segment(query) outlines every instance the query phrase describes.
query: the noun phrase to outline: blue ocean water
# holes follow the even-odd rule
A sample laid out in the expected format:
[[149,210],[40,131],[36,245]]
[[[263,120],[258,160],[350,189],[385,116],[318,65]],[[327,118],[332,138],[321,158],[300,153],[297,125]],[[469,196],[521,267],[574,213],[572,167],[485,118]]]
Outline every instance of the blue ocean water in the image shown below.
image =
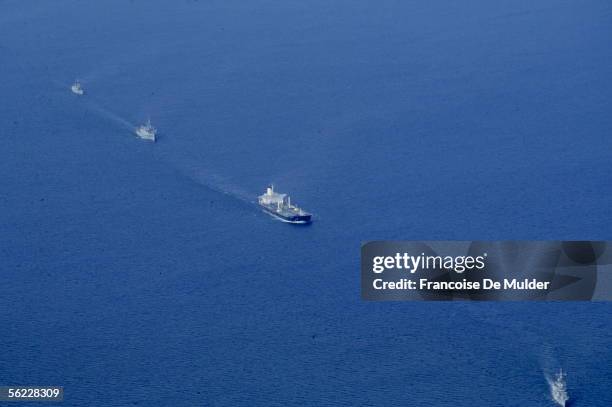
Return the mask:
[[[359,243],[374,239],[610,239],[612,212],[612,81],[612,4],[606,1],[294,1],[177,0],[87,1],[4,0],[0,2],[0,346],[0,385],[64,385],[66,406],[356,406],[552,406],[545,375],[561,367],[567,371],[571,406],[612,406],[612,307],[604,303],[362,303],[359,289]],[[272,220],[251,203],[270,181],[316,215],[310,227],[294,227]],[[131,129],[149,117],[160,132],[157,144],[137,140]],[[68,91],[73,79],[80,78],[87,94],[79,98]]]

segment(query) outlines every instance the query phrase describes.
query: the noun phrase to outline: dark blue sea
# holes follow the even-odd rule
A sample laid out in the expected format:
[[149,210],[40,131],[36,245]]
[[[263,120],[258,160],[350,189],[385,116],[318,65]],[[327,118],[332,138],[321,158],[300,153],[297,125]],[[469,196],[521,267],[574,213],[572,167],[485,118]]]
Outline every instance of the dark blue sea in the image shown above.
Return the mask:
[[[572,1],[213,0],[133,1],[0,0],[0,385],[64,385],[66,406],[553,406],[545,376],[561,368],[566,370],[571,406],[612,406],[612,307],[609,303],[365,302],[360,299],[359,246],[367,240],[612,239],[612,3],[604,0]],[[252,203],[270,182],[316,216],[312,226],[297,227],[279,222],[262,212]],[[157,144],[136,138],[132,129],[149,118],[160,131]],[[78,77],[87,93],[79,98],[68,87]]]

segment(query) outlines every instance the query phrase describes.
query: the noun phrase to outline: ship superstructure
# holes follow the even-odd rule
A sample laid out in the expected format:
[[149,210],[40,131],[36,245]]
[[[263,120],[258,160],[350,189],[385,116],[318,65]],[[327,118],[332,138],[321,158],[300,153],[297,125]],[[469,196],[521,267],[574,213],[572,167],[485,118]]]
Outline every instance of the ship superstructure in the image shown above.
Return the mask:
[[566,374],[561,370],[555,376],[554,380],[549,380],[550,387],[551,391],[551,395],[554,401],[560,406],[565,407],[569,397],[567,393],[567,387],[565,378]]
[[283,194],[275,192],[273,187],[271,184],[264,194],[259,196],[258,199],[259,205],[268,213],[284,222],[299,224],[306,224],[311,222],[311,214],[306,212],[297,206],[291,204],[290,198],[287,194]]
[[79,80],[77,79],[71,86],[71,91],[75,94],[79,95],[83,95],[84,93],[84,91]]
[[136,133],[140,138],[151,141],[155,142],[156,140],[156,135],[157,131],[151,124],[150,119],[149,119],[146,124],[140,126],[136,129]]

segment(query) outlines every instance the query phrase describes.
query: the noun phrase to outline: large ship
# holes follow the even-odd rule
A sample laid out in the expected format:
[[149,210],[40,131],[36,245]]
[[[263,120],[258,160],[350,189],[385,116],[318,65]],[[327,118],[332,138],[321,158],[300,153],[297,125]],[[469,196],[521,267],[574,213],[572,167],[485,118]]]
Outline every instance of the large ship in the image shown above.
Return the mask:
[[259,196],[258,201],[260,206],[268,213],[284,222],[298,224],[306,224],[311,222],[311,214],[304,211],[300,208],[291,204],[290,198],[288,195],[275,192],[271,184],[267,189],[265,194]]

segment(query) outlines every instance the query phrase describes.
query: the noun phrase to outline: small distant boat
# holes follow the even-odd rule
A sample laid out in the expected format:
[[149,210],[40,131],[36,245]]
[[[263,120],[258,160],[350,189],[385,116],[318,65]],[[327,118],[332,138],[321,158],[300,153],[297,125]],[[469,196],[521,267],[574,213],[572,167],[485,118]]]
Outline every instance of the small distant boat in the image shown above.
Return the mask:
[[264,194],[259,196],[258,199],[259,205],[268,213],[284,222],[296,224],[306,224],[311,222],[311,214],[306,212],[297,206],[291,204],[290,197],[285,194],[276,193],[274,190],[272,185],[270,185]]
[[83,95],[84,93],[84,91],[79,80],[77,80],[72,84],[71,89],[71,91],[75,94],[79,95]]
[[148,119],[146,124],[140,126],[136,129],[136,133],[139,137],[143,139],[148,140],[155,142],[156,140],[156,134],[157,130],[151,124],[150,119]]
[[549,379],[549,383],[551,391],[551,395],[553,399],[559,406],[566,407],[566,404],[569,399],[567,392],[567,387],[565,378],[566,374],[561,370],[555,375],[554,380]]

